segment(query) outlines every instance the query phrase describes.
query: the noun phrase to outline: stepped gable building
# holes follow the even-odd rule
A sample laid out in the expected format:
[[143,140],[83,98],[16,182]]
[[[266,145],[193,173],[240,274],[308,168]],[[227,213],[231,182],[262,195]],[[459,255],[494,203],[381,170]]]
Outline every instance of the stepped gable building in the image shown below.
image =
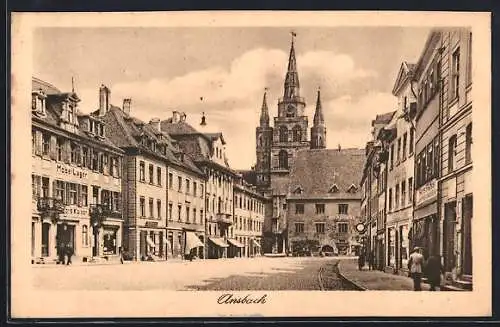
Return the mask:
[[[131,100],[125,98],[122,109],[112,105],[102,115],[110,128],[109,137],[125,151],[123,170],[123,189],[125,190],[123,198],[125,225],[124,244],[125,250],[131,254],[135,260],[159,260],[183,258],[187,255],[195,255],[203,257],[204,227],[204,206],[203,195],[204,175],[189,158],[176,145],[174,140],[160,130],[160,119],[152,119],[148,124],[131,115]],[[106,87],[101,87],[100,94],[108,92]]]
[[361,221],[360,204],[362,195],[359,183],[362,174],[365,157],[364,149],[337,149],[311,149],[298,151],[294,164],[291,168],[289,187],[287,198],[287,217],[289,249],[295,254],[304,250],[346,254],[351,254],[359,243],[358,234],[355,230],[355,225]]
[[[227,257],[231,241],[229,235],[229,228],[233,223],[233,180],[238,177],[236,172],[230,168],[225,153],[225,141],[222,133],[207,133],[197,130],[187,123],[185,114],[175,111],[172,117],[159,123],[162,131],[169,134],[177,143],[179,147],[186,155],[190,156],[195,164],[206,176],[205,191],[205,232],[207,237],[205,254],[207,258],[218,258]],[[232,244],[238,247],[240,244]]]
[[305,112],[306,103],[304,98],[300,96],[300,86],[295,49],[294,39],[292,38],[287,70],[285,78],[283,96],[278,101],[278,116],[274,117],[274,126],[270,125],[269,111],[267,101],[267,90],[264,94],[261,108],[260,123],[256,130],[256,156],[257,160],[255,169],[257,189],[261,192],[272,197],[272,203],[266,213],[267,217],[264,232],[267,236],[264,246],[265,252],[284,252],[286,248],[284,245],[286,237],[286,197],[288,190],[289,176],[291,167],[293,167],[296,154],[299,150],[308,149],[326,149],[326,128],[321,103],[319,89],[317,100],[316,110],[311,131],[311,142],[308,138],[308,118]]
[[47,82],[32,77],[32,184],[33,198],[32,221],[31,252],[34,263],[55,261],[64,248],[69,246],[74,252],[74,261],[89,261],[99,257],[118,258],[119,250],[122,244],[121,180],[123,151],[109,140],[108,127],[99,114],[93,113],[89,115],[82,114],[78,109],[79,97],[74,91],[63,92]]

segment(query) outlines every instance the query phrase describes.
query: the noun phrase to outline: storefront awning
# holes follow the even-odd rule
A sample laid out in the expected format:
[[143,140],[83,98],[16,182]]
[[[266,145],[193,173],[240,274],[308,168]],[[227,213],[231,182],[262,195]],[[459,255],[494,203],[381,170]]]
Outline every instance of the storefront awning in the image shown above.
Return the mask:
[[152,247],[155,247],[155,243],[153,242],[149,236],[147,236],[146,239],[147,244]]
[[213,237],[209,237],[209,240],[214,244],[219,247],[224,247],[222,248],[229,247],[229,245],[223,240],[225,239]]
[[196,234],[192,232],[186,232],[186,242],[185,253],[188,254],[191,250],[191,249],[199,247],[203,247],[204,245],[200,240],[198,236],[196,236]]
[[258,243],[260,242],[258,242],[254,239],[252,239],[252,244],[253,242],[254,246],[260,247],[262,246]]
[[228,242],[232,245],[236,247],[243,248],[244,246],[244,245],[237,241],[238,240],[232,239],[228,239]]

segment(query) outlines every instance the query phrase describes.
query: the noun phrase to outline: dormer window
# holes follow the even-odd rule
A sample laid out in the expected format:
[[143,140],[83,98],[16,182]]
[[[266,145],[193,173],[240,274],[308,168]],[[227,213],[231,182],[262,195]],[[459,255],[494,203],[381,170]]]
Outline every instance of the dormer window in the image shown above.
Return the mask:
[[300,186],[298,186],[298,188],[297,186],[293,192],[295,194],[302,194],[303,192],[303,188]]
[[358,190],[357,186],[353,184],[350,184],[352,185],[348,188],[347,192],[350,193],[356,193]]
[[329,190],[328,192],[331,193],[335,193],[339,192],[339,189],[337,185],[335,184],[333,184]]
[[89,120],[89,132],[92,134],[96,133],[95,132],[95,122],[93,120]]
[[37,91],[32,92],[32,111],[33,111],[40,114],[45,114],[45,101],[46,97],[45,93],[41,90]]

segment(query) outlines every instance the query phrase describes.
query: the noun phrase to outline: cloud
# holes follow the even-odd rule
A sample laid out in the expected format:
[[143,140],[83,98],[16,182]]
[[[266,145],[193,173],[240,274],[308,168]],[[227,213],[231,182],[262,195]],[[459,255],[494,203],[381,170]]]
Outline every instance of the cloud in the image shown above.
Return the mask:
[[[121,106],[123,98],[132,98],[132,114],[146,122],[155,116],[164,119],[170,117],[173,110],[186,112],[188,122],[198,129],[202,111],[207,115],[208,128],[222,131],[227,142],[227,154],[231,165],[237,169],[249,168],[255,161],[255,128],[258,124],[264,86],[269,88],[268,103],[271,117],[277,114],[276,104],[283,91],[283,82],[287,68],[288,54],[282,50],[258,48],[247,52],[236,58],[229,65],[211,67],[171,78],[156,78],[119,83],[109,85],[113,104]],[[317,86],[321,85],[328,97],[350,87],[350,84],[376,76],[375,72],[357,66],[350,56],[329,51],[309,51],[297,57],[297,62],[303,96],[313,95]],[[369,133],[369,124],[374,109],[372,100],[384,106],[385,95],[373,94],[365,98],[354,100],[344,96],[333,99],[325,98],[324,108],[331,111],[326,114],[327,122],[332,121],[332,127],[328,126],[328,140],[336,144],[341,129],[346,134],[342,136],[342,140],[353,139],[353,143],[358,137],[349,135],[347,125],[339,128],[334,121],[358,122],[365,120],[367,127],[364,133]],[[82,101],[81,106],[83,112],[89,112],[98,106],[98,84],[95,89],[78,90]],[[310,107],[306,112],[310,115],[311,124],[314,107]],[[308,102],[315,103],[315,99],[309,98]]]

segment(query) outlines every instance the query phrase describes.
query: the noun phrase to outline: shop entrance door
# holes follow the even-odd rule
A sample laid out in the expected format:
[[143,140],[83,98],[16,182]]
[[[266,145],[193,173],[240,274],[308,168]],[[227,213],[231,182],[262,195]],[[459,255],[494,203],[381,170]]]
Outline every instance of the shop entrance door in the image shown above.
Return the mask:
[[462,264],[463,268],[463,274],[472,275],[472,247],[471,236],[472,232],[471,227],[473,212],[473,195],[468,195],[462,200],[463,224],[463,237],[462,244],[463,260]]
[[42,226],[42,236],[41,253],[42,257],[48,257],[49,255],[49,239],[51,223],[43,223]]
[[456,221],[455,223],[456,215],[456,202],[454,201],[445,204],[444,221],[444,233],[443,237],[444,245],[443,249],[444,259],[444,266],[445,270],[449,272],[454,268],[455,264],[455,244],[454,240],[456,231]]
[[73,250],[73,252],[76,252],[74,240],[74,234],[75,226],[64,224],[61,224],[57,225],[57,246],[59,250],[62,246],[67,246],[69,245]]

